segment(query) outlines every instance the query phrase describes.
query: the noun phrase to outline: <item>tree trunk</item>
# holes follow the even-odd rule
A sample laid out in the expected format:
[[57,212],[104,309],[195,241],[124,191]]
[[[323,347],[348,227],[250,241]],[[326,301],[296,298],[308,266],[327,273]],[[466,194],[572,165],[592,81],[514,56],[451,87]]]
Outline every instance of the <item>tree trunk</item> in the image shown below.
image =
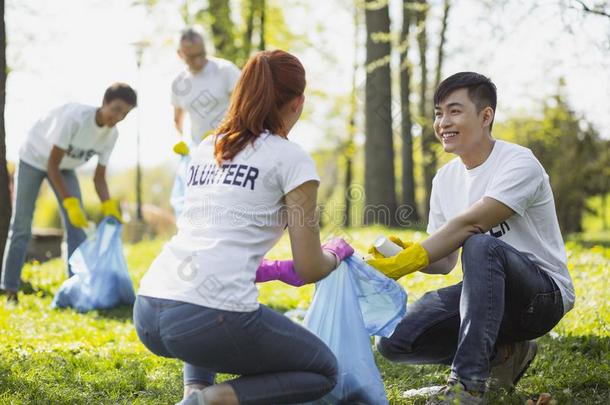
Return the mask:
[[264,0],[260,0],[260,34],[259,51],[261,51],[265,50],[266,46],[265,39],[265,31],[266,9],[266,1]]
[[364,212],[364,224],[377,223],[387,225],[395,224],[396,205],[393,144],[392,133],[390,54],[391,50],[389,38],[390,28],[389,12],[387,3],[381,6],[377,5],[375,1],[366,1],[365,6],[365,17],[367,34],[366,49],[365,123],[366,138],[365,143],[365,186],[366,204]]
[[429,109],[427,66],[427,62],[426,51],[428,46],[427,42],[426,21],[429,7],[426,0],[418,0],[416,16],[417,26],[417,40],[420,59],[420,90],[419,109],[418,113],[421,129],[422,162],[425,191],[426,192],[425,199],[423,216],[428,217],[431,194],[432,182],[436,169],[436,157],[432,146],[435,141],[430,118],[428,113]]
[[352,77],[352,87],[350,101],[350,110],[348,134],[348,139],[344,147],[345,160],[344,207],[343,221],[342,225],[347,228],[352,225],[351,217],[352,213],[352,200],[353,196],[351,192],[351,188],[353,180],[353,160],[355,149],[354,140],[356,132],[357,96],[357,85],[356,80],[358,65],[358,34],[360,26],[360,10],[356,2],[354,5],[354,55]]
[[412,130],[412,123],[410,107],[410,92],[411,66],[408,59],[409,43],[409,33],[412,20],[411,0],[403,0],[403,14],[402,29],[400,37],[400,87],[401,109],[401,130],[402,148],[401,152],[402,168],[402,175],[401,177],[402,189],[401,223],[404,219],[409,222],[400,225],[406,225],[419,220],[418,212],[415,197],[414,164],[413,157]]
[[256,0],[247,1],[245,7],[247,7],[246,16],[246,28],[244,34],[243,43],[244,57],[244,61],[248,61],[252,47],[252,37],[254,29],[254,17],[256,6]]
[[208,9],[212,20],[211,25],[212,38],[215,48],[215,55],[235,62],[238,58],[237,49],[235,45],[235,36],[232,28],[234,25],[231,19],[230,12],[230,0],[209,0],[209,7]]
[[434,89],[437,89],[440,84],[441,80],[442,72],[442,67],[444,59],[444,49],[446,42],[446,34],[448,23],[448,18],[451,5],[450,0],[444,0],[443,7],[443,14],[441,23],[440,38],[438,47],[437,52],[437,66],[435,78]]
[[2,263],[3,255],[9,229],[11,213],[11,199],[9,189],[9,181],[7,169],[6,152],[6,145],[5,141],[6,137],[4,115],[6,96],[6,77],[7,73],[6,52],[6,32],[4,16],[5,14],[5,0],[0,0],[0,95],[0,263]]

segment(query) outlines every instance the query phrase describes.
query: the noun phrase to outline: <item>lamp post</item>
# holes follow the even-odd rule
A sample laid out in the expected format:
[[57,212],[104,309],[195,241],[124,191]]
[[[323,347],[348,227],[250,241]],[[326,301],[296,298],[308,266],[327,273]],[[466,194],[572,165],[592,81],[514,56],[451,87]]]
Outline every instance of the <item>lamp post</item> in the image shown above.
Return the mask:
[[[140,148],[140,138],[141,116],[141,107],[138,107],[136,113],[137,118],[136,147],[136,218],[139,223],[143,222],[142,208],[141,177]],[[149,45],[149,41],[142,40],[131,44],[134,46],[136,56],[137,72],[137,83],[136,87],[139,95],[141,84],[141,67],[144,51]]]

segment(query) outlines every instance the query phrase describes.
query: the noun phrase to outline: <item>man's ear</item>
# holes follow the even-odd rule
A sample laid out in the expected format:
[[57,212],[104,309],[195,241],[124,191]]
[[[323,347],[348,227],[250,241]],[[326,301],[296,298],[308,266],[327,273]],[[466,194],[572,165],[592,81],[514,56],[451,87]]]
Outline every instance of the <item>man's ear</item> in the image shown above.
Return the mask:
[[495,115],[495,111],[489,106],[486,106],[482,112],[483,116],[483,125],[486,126],[490,126],[494,119]]

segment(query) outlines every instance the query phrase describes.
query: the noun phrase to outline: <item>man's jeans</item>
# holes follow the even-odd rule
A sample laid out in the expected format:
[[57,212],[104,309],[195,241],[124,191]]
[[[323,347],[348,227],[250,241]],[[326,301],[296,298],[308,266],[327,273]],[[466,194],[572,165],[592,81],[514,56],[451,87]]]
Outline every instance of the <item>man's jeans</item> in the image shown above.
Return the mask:
[[332,390],[337,380],[337,361],[330,349],[314,334],[282,315],[262,305],[254,312],[234,312],[215,309],[178,301],[138,296],[134,308],[134,324],[140,340],[150,351],[160,356],[181,359],[184,363],[184,384],[213,385],[216,371],[242,376],[225,382],[232,386],[241,404],[262,404],[299,403],[312,401],[321,397]]
[[451,364],[450,381],[460,380],[468,390],[483,391],[490,371],[490,360],[494,357],[496,344],[512,343],[536,338],[550,331],[563,316],[562,296],[556,284],[546,272],[540,269],[523,254],[504,242],[486,234],[473,235],[463,244],[462,257],[463,281],[456,285],[427,293],[411,306],[391,337],[381,339],[378,345],[379,352],[389,360],[417,364]]
[[[31,227],[36,201],[42,181],[47,177],[47,172],[33,167],[20,160],[17,174],[16,191],[16,199],[12,216],[9,237],[5,248],[2,269],[2,278],[0,287],[6,290],[17,291],[20,284],[20,277],[24,263],[28,244],[31,238]],[[49,181],[60,207],[65,228],[67,232],[68,256],[86,239],[86,234],[82,229],[74,227],[69,221],[57,191]],[[68,191],[70,195],[81,199],[80,189],[77,177],[73,170],[62,170],[61,174]],[[68,265],[68,275],[72,274]]]

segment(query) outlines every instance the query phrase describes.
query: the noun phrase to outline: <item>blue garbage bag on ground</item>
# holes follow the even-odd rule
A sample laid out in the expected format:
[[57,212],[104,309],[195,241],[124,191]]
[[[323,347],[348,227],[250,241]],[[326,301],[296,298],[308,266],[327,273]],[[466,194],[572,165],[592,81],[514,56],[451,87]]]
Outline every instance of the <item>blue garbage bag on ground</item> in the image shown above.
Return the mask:
[[375,363],[371,345],[371,335],[389,337],[406,313],[407,294],[400,285],[382,274],[357,257],[351,256],[344,261],[339,268],[324,279],[317,283],[314,298],[304,320],[304,326],[315,334],[328,345],[338,360],[339,372],[337,384],[331,393],[312,403],[316,405],[360,404],[379,405],[388,403],[380,373]]
[[[176,218],[178,218],[182,211],[184,203],[188,178],[188,170],[190,161],[191,159],[189,154],[181,157],[177,170],[170,197],[170,204],[174,211]],[[189,148],[193,148],[193,144],[188,144]]]
[[55,296],[52,304],[52,308],[59,308],[72,307],[81,312],[85,312],[95,309],[105,309],[124,304],[132,305],[135,301],[135,294],[122,249],[121,234],[122,226],[115,218],[107,217],[102,221],[93,235],[86,240],[74,251],[69,260],[74,275],[64,282]]

